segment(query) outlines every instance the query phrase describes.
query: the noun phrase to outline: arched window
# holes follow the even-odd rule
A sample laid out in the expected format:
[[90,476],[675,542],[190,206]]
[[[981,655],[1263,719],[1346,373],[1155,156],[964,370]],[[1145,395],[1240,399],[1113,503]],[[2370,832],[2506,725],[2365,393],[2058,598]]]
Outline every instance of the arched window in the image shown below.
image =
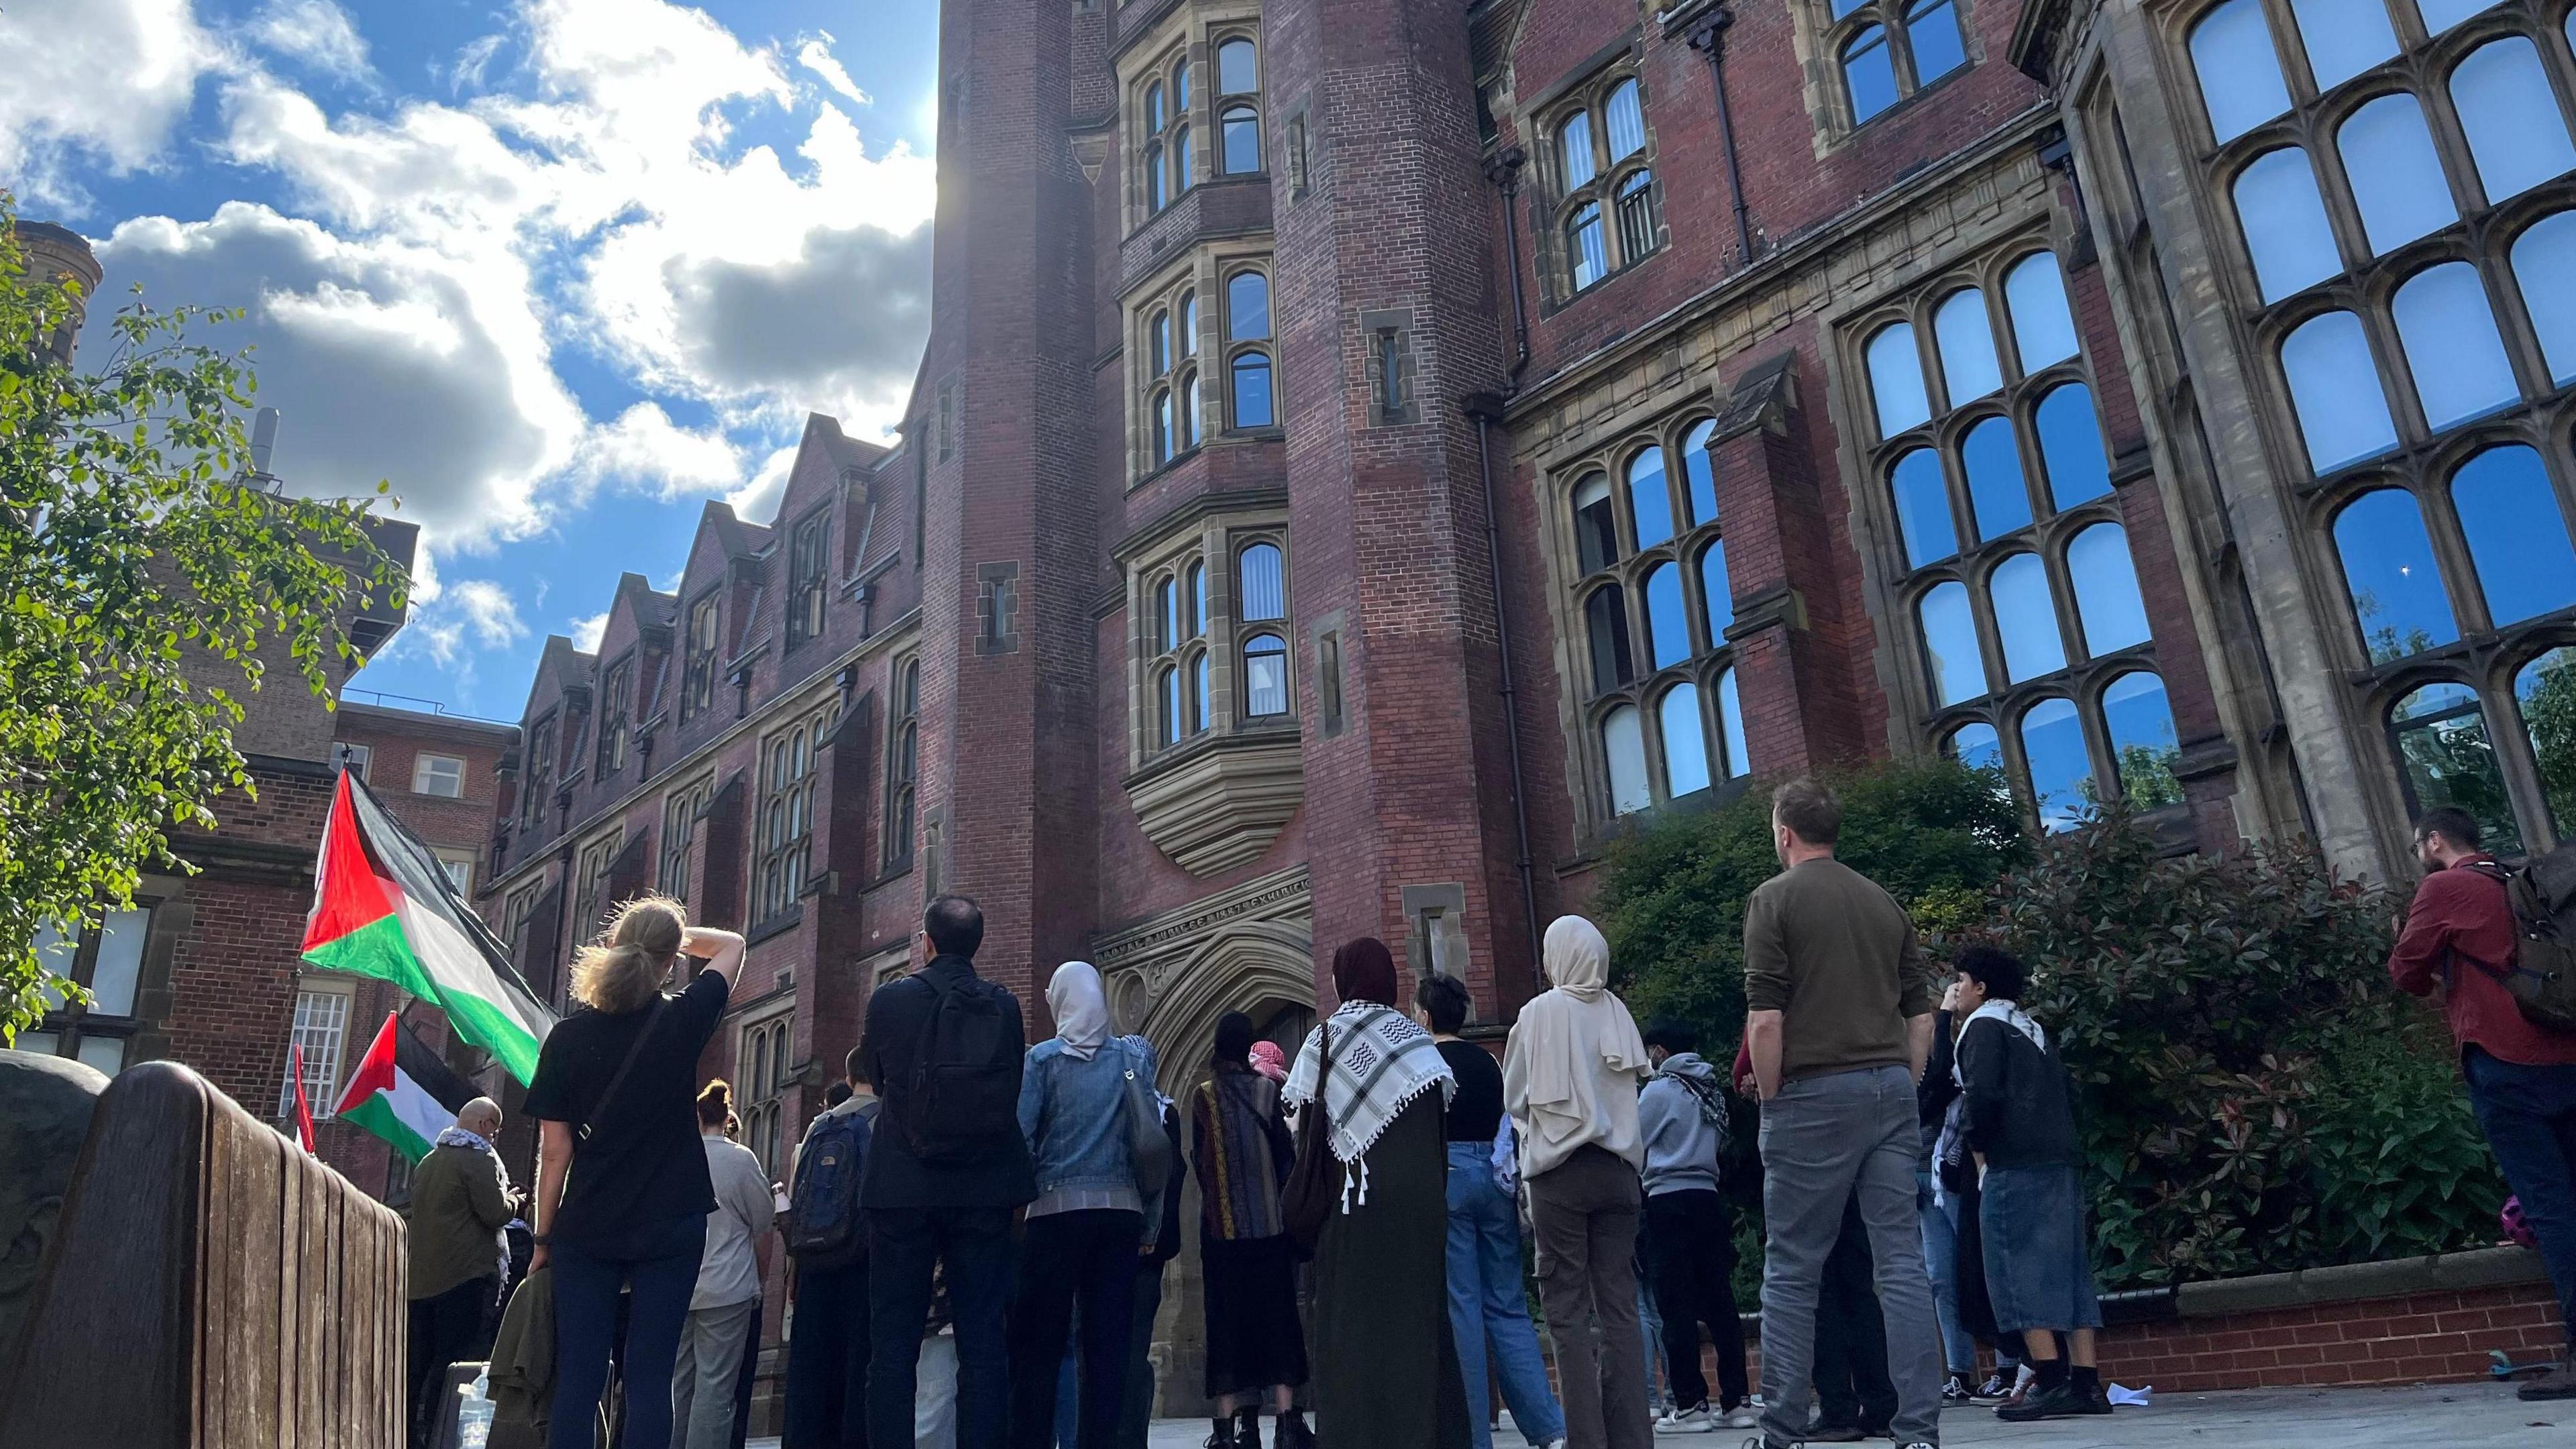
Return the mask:
[[2203,16],[2190,31],[2189,47],[2208,119],[2216,139],[2223,143],[2289,110],[2290,101],[2259,0],[2226,0]]
[[1669,494],[1661,447],[1648,447],[1637,454],[1629,463],[1626,474],[1628,496],[1637,544],[1640,549],[1650,548],[1668,540],[1673,534]]
[[1249,106],[1230,106],[1221,114],[1221,162],[1223,172],[1228,175],[1252,174],[1261,170],[1261,129],[1257,113]]
[[1155,585],[1156,614],[1159,627],[1156,643],[1156,653],[1167,652],[1176,647],[1186,637],[1183,633],[1178,589],[1174,580],[1166,576]]
[[1601,729],[1614,814],[1626,814],[1648,809],[1653,803],[1648,781],[1641,718],[1635,706],[1622,704],[1609,711],[1603,718]]
[[2437,431],[2516,402],[2520,393],[2476,269],[2467,262],[2447,262],[2420,270],[2397,288],[2391,309],[2428,424]]
[[2096,658],[2149,640],[2151,635],[2130,552],[2121,525],[2107,521],[2086,527],[2067,545],[2066,568],[2074,593],[2079,626],[2087,656]]
[[2316,85],[2320,92],[2334,87],[2398,55],[2398,44],[2385,10],[2377,5],[2354,4],[2349,0],[2289,0]]
[[1192,655],[1189,667],[1191,682],[1191,708],[1190,729],[1192,733],[1205,731],[1212,719],[1211,677],[1209,654],[1201,649]]
[[2136,809],[2151,809],[2182,803],[2184,797],[2175,769],[2180,756],[2177,732],[2162,681],[2151,671],[2138,670],[2121,674],[2103,690],[2101,711],[2104,729],[2112,754],[2121,797]]
[[1246,714],[1256,717],[1283,715],[1290,711],[1286,647],[1280,635],[1264,632],[1251,635],[1243,645]]
[[2536,762],[2544,797],[2562,841],[2576,834],[2576,647],[2559,647],[2530,661],[2517,672],[2514,683],[2516,700]]
[[2329,311],[2308,320],[2288,335],[2281,347],[2283,369],[2314,472],[2319,475],[2394,447],[2397,437],[2359,317],[2349,312]]
[[1221,42],[1217,48],[1217,64],[1220,95],[1252,94],[1260,90],[1256,48],[1252,40],[1240,36]]
[[2036,554],[2016,553],[1995,567],[1988,581],[1990,603],[2000,639],[2008,684],[2025,682],[2066,668],[2066,656],[2044,565]]
[[1170,370],[1171,363],[1171,320],[1168,313],[1157,311],[1149,323],[1149,345],[1152,374],[1158,378]]
[[1895,102],[1898,96],[1893,60],[1884,29],[1875,24],[1858,29],[1843,47],[1841,61],[1855,126],[1866,122]]
[[1715,521],[1718,517],[1712,452],[1715,424],[1713,420],[1703,420],[1687,432],[1682,447],[1686,484],[1686,502],[1689,524],[1694,526]]
[[1194,160],[1192,152],[1192,131],[1184,122],[1175,128],[1172,149],[1172,173],[1171,194],[1176,197],[1188,190],[1194,180]]
[[1152,399],[1153,421],[1153,460],[1157,466],[1168,463],[1173,455],[1173,413],[1171,393],[1166,389],[1158,389]]
[[1924,86],[1966,63],[1966,51],[1953,0],[1911,0],[1906,13],[1906,25],[1917,86]]
[[1197,356],[1198,346],[1198,315],[1195,291],[1186,291],[1181,294],[1177,309],[1180,353],[1184,358]]
[[1890,485],[1908,563],[1916,569],[1957,554],[1957,537],[1939,457],[1932,448],[1915,448],[1900,456],[1890,471]]
[[2480,825],[2484,849],[2506,857],[2521,853],[2521,838],[2482,708],[2473,689],[2454,683],[2433,683],[2413,690],[2391,706],[2388,719],[2391,740],[2415,806],[2415,817],[2444,806],[2463,809]]
[[1612,584],[1597,589],[1586,597],[1584,606],[1594,694],[1605,693],[1633,681],[1632,659],[1624,597],[1620,586]]
[[2054,696],[2036,702],[2021,715],[2019,731],[2041,828],[2052,833],[2068,830],[2080,823],[2084,810],[2096,795],[2091,763],[2078,713],[2070,700]]
[[1188,637],[1195,638],[1205,633],[1208,625],[1208,598],[1206,569],[1203,563],[1194,561],[1189,566],[1186,573],[1186,605],[1188,612]]
[[2493,625],[2500,627],[2576,604],[2576,556],[2539,452],[2517,444],[2490,448],[2469,459],[2452,475],[2451,497]]
[[1275,425],[1271,383],[1271,363],[1266,353],[1256,349],[1243,352],[1234,359],[1231,371],[1234,402],[1234,425],[1239,428],[1253,428]]
[[1285,619],[1283,557],[1275,544],[1257,543],[1242,550],[1239,563],[1239,603],[1241,620],[1246,623]]
[[1174,107],[1177,114],[1186,115],[1191,105],[1191,92],[1192,70],[1188,61],[1184,58],[1175,65],[1173,73]]
[[1975,423],[1961,441],[1961,457],[1969,491],[1976,537],[1984,542],[2029,525],[2033,517],[2012,424],[2005,416],[1992,416]]
[[1621,80],[1612,90],[1604,106],[1609,159],[1614,164],[1644,149],[1645,139],[1638,83],[1634,78]]
[[2264,303],[2273,302],[2340,274],[2344,269],[2306,151],[2289,145],[2258,156],[2239,172],[2232,189],[2242,234],[2255,269]]
[[1696,686],[1685,681],[1666,690],[1659,701],[1658,712],[1667,796],[1676,799],[1707,788],[1710,783],[1709,757]]
[[1621,256],[1632,260],[1654,250],[1657,228],[1654,206],[1653,176],[1650,170],[1641,168],[1628,174],[1619,181],[1613,202],[1620,234]]
[[1584,573],[1588,574],[1607,567],[1621,557],[1612,511],[1610,484],[1605,474],[1586,475],[1573,492],[1574,523],[1579,563]]
[[2372,663],[2386,663],[2455,641],[2459,634],[2415,496],[2400,488],[2383,488],[2361,494],[2338,512],[2333,530],[2359,632]]
[[1233,275],[1227,282],[1227,339],[1231,341],[1266,339],[1271,335],[1268,282],[1265,274],[1257,271],[1242,271]]
[[1583,290],[1599,280],[1607,272],[1607,256],[1599,204],[1587,202],[1574,210],[1567,219],[1565,229],[1570,282],[1575,291]]
[[1646,602],[1649,652],[1655,669],[1667,668],[1686,661],[1692,652],[1684,608],[1681,569],[1671,561],[1655,565],[1645,577],[1644,594]]
[[1167,115],[1164,89],[1158,81],[1147,85],[1144,103],[1146,131],[1157,135],[1164,130],[1167,124]]
[[2069,508],[2111,492],[2108,462],[2087,387],[2070,381],[2045,393],[2033,415],[2046,479],[2045,490],[2057,509]]
[[1724,776],[1732,780],[1750,774],[1752,769],[1747,744],[1735,670],[1731,667],[1720,671],[1715,682],[1723,757],[1719,764]]
[[2001,770],[2004,762],[1999,735],[1992,725],[1981,722],[1970,722],[1960,726],[1949,734],[1943,743],[1944,751],[1967,768]]
[[1930,419],[1931,412],[1912,326],[1899,321],[1880,328],[1866,343],[1866,360],[1881,438],[1892,438]]
[[1563,173],[1563,189],[1568,193],[1589,183],[1597,172],[1589,113],[1576,110],[1558,126],[1559,151]]
[[2451,26],[2493,7],[2498,0],[2415,0],[2428,34],[2437,35]]
[[1968,593],[1964,585],[1954,580],[1940,582],[1924,594],[1917,608],[1926,654],[1927,675],[1931,683],[1937,706],[1947,706],[1983,696],[1989,692]]
[[2459,215],[2417,99],[2409,93],[2395,92],[2367,101],[2342,122],[2336,133],[2336,146],[2374,254],[2383,254],[2453,223]]
[[1953,408],[2001,389],[2003,379],[1996,355],[1993,331],[1980,291],[1967,287],[1951,294],[1934,309],[1934,328],[1948,402]]
[[1704,616],[1711,649],[1724,647],[1725,631],[1734,621],[1731,592],[1723,539],[1716,539],[1702,550],[1699,563]]
[[2006,275],[2005,294],[2022,373],[2026,375],[2078,355],[2078,340],[2057,258],[2052,251],[2039,251],[2016,263]]
[[1144,153],[1144,167],[1147,204],[1151,211],[1158,212],[1169,204],[1169,196],[1165,171],[1164,147],[1160,141],[1147,144]]
[[2536,48],[2529,38],[2517,35],[2492,40],[2466,56],[2452,72],[2448,87],[2489,202],[2499,203],[2576,167],[2576,151]]
[[1157,694],[1160,701],[1160,743],[1166,747],[1177,744],[1183,736],[1184,724],[1181,677],[1177,669],[1167,666],[1157,676]]
[[2568,280],[2576,277],[2576,211],[2563,211],[2546,216],[2525,230],[2512,246],[2511,257],[2520,292],[2556,385],[2576,382],[2576,287]]
[[1195,370],[1184,370],[1179,388],[1181,420],[1181,447],[1194,449],[1201,441],[1201,400],[1199,378]]

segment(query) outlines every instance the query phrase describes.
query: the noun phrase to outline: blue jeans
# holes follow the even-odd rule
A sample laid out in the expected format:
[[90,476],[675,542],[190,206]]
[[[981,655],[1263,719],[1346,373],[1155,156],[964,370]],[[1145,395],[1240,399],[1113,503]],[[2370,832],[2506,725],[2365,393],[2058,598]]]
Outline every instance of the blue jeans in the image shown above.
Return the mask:
[[1487,1143],[1453,1142],[1448,1145],[1446,1271],[1450,1312],[1475,1449],[1491,1449],[1487,1351],[1501,1371],[1501,1392],[1517,1427],[1534,1447],[1565,1435],[1565,1418],[1549,1386],[1546,1368],[1526,1307],[1516,1206],[1495,1181]]
[[591,1449],[599,1404],[606,1382],[622,1288],[632,1287],[622,1361],[624,1443],[665,1446],[672,1441],[672,1373],[703,1250],[706,1214],[686,1214],[634,1237],[633,1256],[595,1257],[570,1244],[556,1244],[549,1253],[555,1288],[557,1373],[548,1438],[549,1449]]
[[1973,1375],[1976,1359],[1974,1340],[1962,1323],[1959,1311],[1960,1296],[1957,1280],[1958,1226],[1956,1201],[1937,1202],[1931,1173],[1918,1171],[1917,1207],[1924,1258],[1933,1289],[1934,1303],[1946,1365],[1950,1373],[1964,1377]]
[[2462,1064],[2474,1113],[2537,1241],[2562,1306],[2562,1319],[2576,1345],[2576,1065],[2530,1066],[2505,1062],[2472,1045],[2464,1049]]

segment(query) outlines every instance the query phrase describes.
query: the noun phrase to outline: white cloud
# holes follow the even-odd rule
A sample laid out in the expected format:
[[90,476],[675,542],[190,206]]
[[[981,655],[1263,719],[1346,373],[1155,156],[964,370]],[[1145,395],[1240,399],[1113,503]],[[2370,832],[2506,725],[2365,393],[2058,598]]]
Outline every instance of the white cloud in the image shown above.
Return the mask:
[[332,0],[270,0],[250,24],[250,35],[269,49],[300,60],[317,71],[347,81],[373,84],[367,45],[349,14]]
[[598,613],[573,619],[568,626],[569,636],[576,649],[585,653],[595,653],[599,647],[609,612],[604,610]]
[[739,518],[756,523],[764,523],[775,515],[798,452],[794,446],[784,446],[772,451],[755,476],[746,484],[725,496],[724,500]]
[[448,75],[451,93],[483,86],[487,70],[505,39],[503,35],[495,33],[480,37],[461,48]]
[[476,579],[462,581],[446,586],[446,601],[459,612],[479,643],[489,646],[505,646],[525,637],[528,631],[519,617],[516,605],[508,591],[493,581]]
[[13,0],[0,10],[0,181],[28,200],[80,213],[88,202],[77,175],[93,166],[121,176],[160,160],[174,127],[188,112],[199,78],[227,57],[222,43],[194,21],[190,0]]
[[873,98],[856,83],[830,50],[835,41],[830,32],[818,32],[816,36],[805,40],[798,47],[796,57],[799,63],[818,77],[831,89],[855,105],[868,106],[873,104]]
[[651,491],[665,499],[722,492],[742,482],[742,456],[719,428],[693,432],[680,427],[654,402],[634,404],[610,424],[594,428],[581,443],[575,472],[590,487],[608,481]]

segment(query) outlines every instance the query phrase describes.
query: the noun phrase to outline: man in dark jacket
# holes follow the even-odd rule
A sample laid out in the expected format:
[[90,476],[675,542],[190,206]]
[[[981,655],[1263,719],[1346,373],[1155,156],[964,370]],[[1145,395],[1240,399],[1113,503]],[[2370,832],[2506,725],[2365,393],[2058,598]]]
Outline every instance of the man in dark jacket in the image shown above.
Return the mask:
[[[2388,968],[2397,987],[2426,996],[2439,986],[2473,1109],[2503,1172],[2536,1236],[2576,1345],[2576,1037],[2548,1032],[2526,1020],[2496,973],[2514,959],[2516,931],[2496,860],[2480,848],[2480,828],[2471,816],[2455,807],[2429,811],[2416,826],[2415,847],[2428,873],[2418,886]],[[2522,1399],[2576,1398],[2576,1346],[2545,1376],[2519,1388]]]
[[[1956,1046],[1957,1074],[1963,1093],[1968,1145],[1977,1153],[1983,1175],[1980,1210],[1986,1279],[1998,1329],[2022,1334],[2038,1381],[2025,1402],[1998,1408],[1998,1418],[2017,1421],[2113,1412],[2099,1381],[2094,1341],[2102,1320],[2087,1254],[2079,1168],[2081,1160],[2067,1077],[2043,1027],[2018,1006],[2027,975],[2018,959],[1996,948],[1976,945],[1959,954],[1957,1006],[1969,1014]],[[2071,1341],[2063,1356],[2056,1341],[2061,1334]]]
[[869,1441],[885,1447],[912,1442],[918,1351],[930,1309],[934,1268],[944,1269],[958,1352],[958,1449],[1002,1449],[1008,1424],[1009,1370],[1004,1318],[1012,1280],[1011,1212],[1036,1198],[1035,1168],[1015,1115],[1026,1034],[1020,1003],[1007,989],[978,976],[972,960],[985,932],[981,909],[965,897],[941,896],[925,910],[923,934],[932,958],[919,972],[877,988],[869,1004],[861,1051],[882,1105],[864,1172],[861,1201],[869,1220],[870,1370],[868,1388]]
[[487,1334],[508,1258],[501,1231],[521,1205],[492,1144],[503,1118],[499,1106],[486,1098],[475,1098],[460,1109],[455,1125],[443,1131],[415,1172],[409,1221],[409,1431],[413,1445],[427,1444],[434,1436],[433,1418],[449,1363],[480,1359],[491,1345]]
[[[850,1263],[828,1265],[798,1261],[795,1269],[794,1332],[789,1339],[783,1449],[869,1449],[866,1408],[870,1318],[868,1262],[863,1251]],[[846,1086],[837,1100],[808,1125],[804,1142],[809,1145],[823,1123],[845,1117],[858,1117],[863,1155],[872,1147],[872,1129],[881,1104],[866,1088],[864,1046],[851,1049],[845,1060]]]

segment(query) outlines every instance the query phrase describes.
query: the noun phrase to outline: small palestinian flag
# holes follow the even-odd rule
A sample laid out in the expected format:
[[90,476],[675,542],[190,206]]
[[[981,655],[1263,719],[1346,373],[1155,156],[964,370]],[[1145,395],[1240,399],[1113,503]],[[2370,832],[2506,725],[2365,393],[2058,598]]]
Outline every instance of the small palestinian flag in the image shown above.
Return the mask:
[[459,1110],[478,1094],[472,1085],[445,1064],[401,1022],[398,1013],[390,1013],[334,1110],[336,1116],[388,1141],[415,1163],[427,1155],[442,1130],[455,1124]]
[[491,1053],[523,1084],[532,1080],[543,1039],[556,1019],[509,963],[504,945],[459,897],[433,853],[389,812],[366,785],[342,771],[316,865],[317,894],[302,947],[302,959],[318,967],[385,980],[443,1010],[458,1035]]

